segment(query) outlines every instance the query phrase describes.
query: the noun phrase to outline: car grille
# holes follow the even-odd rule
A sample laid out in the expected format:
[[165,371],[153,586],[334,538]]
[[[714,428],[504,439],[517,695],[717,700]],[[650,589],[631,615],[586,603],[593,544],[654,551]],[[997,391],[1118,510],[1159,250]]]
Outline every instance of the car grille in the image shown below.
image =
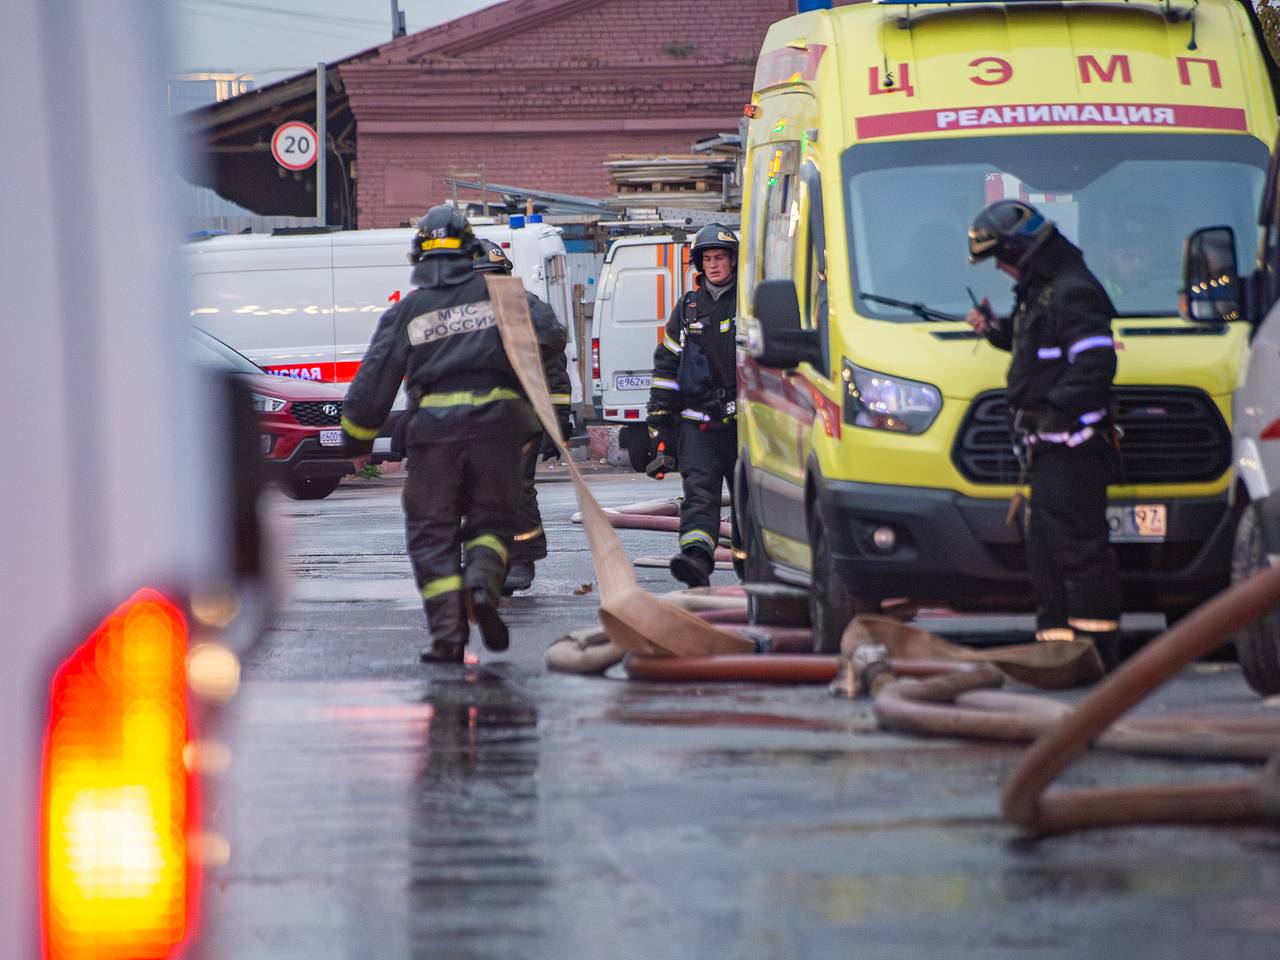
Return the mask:
[[[1153,483],[1205,482],[1217,479],[1230,466],[1231,438],[1226,423],[1208,395],[1196,389],[1164,387],[1116,387],[1113,394],[1116,423],[1125,431],[1121,446],[1124,482],[1132,484]],[[1005,392],[995,391],[980,396],[973,402],[953,448],[953,461],[961,474],[974,483],[1013,484],[1019,480],[1019,468],[1011,448]]]
[[336,426],[340,424],[342,412],[342,401],[336,401],[296,401],[291,404],[290,411],[299,423],[306,426]]

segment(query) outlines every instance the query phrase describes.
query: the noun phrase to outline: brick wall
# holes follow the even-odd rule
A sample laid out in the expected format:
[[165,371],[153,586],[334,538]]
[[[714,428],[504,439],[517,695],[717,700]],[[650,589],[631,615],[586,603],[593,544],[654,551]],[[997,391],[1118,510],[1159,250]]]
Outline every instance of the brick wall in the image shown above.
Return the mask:
[[391,226],[415,217],[450,194],[442,179],[450,169],[474,170],[483,162],[487,180],[559,192],[601,197],[611,191],[603,162],[612,154],[685,153],[698,136],[737,130],[742,104],[749,99],[756,56],[768,25],[795,9],[791,0],[511,0],[484,11],[384,46],[375,57],[342,66],[341,73],[357,127],[357,198],[359,227]]
[[[456,135],[445,137],[406,135],[360,136],[357,188],[360,227],[390,227],[420,217],[427,208],[450,197],[450,189],[443,182],[451,164],[461,170],[473,170],[482,161],[489,181],[535,187],[555,192],[592,196],[604,196],[611,190],[603,162],[611,153],[686,153],[691,137],[684,131],[666,133]],[[459,195],[479,200],[479,194],[463,192]]]

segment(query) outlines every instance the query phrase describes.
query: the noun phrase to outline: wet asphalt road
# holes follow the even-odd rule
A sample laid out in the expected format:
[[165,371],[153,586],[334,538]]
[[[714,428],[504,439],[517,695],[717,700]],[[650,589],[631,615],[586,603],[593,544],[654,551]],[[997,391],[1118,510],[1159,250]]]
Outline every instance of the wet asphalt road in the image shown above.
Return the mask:
[[[553,555],[540,566],[534,588],[505,608],[514,638],[508,655],[479,652],[479,665],[426,667],[416,661],[425,628],[403,551],[398,482],[347,483],[325,502],[275,502],[291,595],[273,630],[244,660],[244,684],[213,732],[229,744],[235,759],[207,790],[206,826],[230,839],[231,861],[205,872],[203,960],[658,958],[1206,958],[1280,957],[1280,833],[1256,828],[1110,829],[1029,844],[998,818],[998,787],[1018,748],[912,739],[875,732],[866,705],[831,699],[822,687],[682,687],[548,674],[541,661],[545,646],[568,630],[594,623],[597,593],[574,594],[594,576],[568,483],[539,485]],[[1077,785],[1231,779],[1252,775],[1250,768],[1096,756],[1071,771],[1065,781]],[[1147,710],[1216,704],[1262,712],[1232,666],[1205,665],[1187,672]],[[603,475],[592,483],[606,506],[679,491],[673,479],[660,486],[633,475]],[[623,530],[632,555],[667,553],[675,536]],[[673,586],[663,570],[639,570],[641,583],[659,592]],[[953,622],[952,628],[989,629],[988,620]]]

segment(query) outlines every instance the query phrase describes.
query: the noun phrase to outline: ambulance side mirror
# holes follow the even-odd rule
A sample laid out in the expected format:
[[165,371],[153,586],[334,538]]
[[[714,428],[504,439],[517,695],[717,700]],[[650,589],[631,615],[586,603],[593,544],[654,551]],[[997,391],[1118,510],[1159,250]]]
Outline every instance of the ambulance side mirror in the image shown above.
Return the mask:
[[1236,261],[1234,232],[1231,227],[1222,226],[1198,229],[1185,240],[1183,259],[1183,288],[1180,292],[1180,306],[1183,317],[1193,322],[1220,323],[1241,319],[1241,285]]
[[822,366],[822,353],[818,333],[802,327],[796,287],[791,280],[778,279],[759,282],[755,290],[752,310],[754,322],[747,336],[746,351],[763,366],[790,369],[802,362],[808,362],[816,366]]

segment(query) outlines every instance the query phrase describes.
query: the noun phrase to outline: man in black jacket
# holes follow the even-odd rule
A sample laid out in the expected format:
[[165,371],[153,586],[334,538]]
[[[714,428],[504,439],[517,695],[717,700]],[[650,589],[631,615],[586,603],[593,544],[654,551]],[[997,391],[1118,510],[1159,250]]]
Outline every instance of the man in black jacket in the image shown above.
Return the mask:
[[[647,423],[654,449],[669,456],[674,449],[685,492],[680,515],[680,552],[669,562],[672,575],[689,586],[708,586],[719,536],[722,492],[725,482],[731,491],[737,452],[736,409],[736,280],[738,241],[732,229],[713,223],[699,230],[690,249],[698,286],[674,306],[655,356]],[[649,473],[657,474],[671,462],[656,456]]]
[[[504,595],[529,589],[535,576],[535,562],[547,557],[547,542],[542,523],[535,485],[536,466],[540,458],[544,461],[559,458],[559,450],[554,441],[543,432],[538,439],[526,445],[521,462],[521,496],[517,511],[517,530],[514,537],[507,574],[502,589]],[[544,347],[552,353],[552,364],[546,368],[549,394],[557,415],[558,424],[563,437],[569,437],[571,432],[570,414],[571,388],[565,352],[567,334],[549,305],[532,293],[528,293],[530,311],[538,330],[555,330],[560,334]],[[483,239],[478,241],[478,253],[472,267],[478,272],[511,275],[514,266],[499,244]]]
[[1116,358],[1110,323],[1116,312],[1104,288],[1088,269],[1079,250],[1033,207],[1018,200],[999,200],[980,211],[968,233],[971,262],[994,258],[997,267],[1017,280],[1012,317],[994,317],[986,300],[965,318],[996,347],[1013,353],[1008,375],[1008,399],[1017,446],[1031,489],[1026,548],[1028,567],[1037,597],[1037,640],[1090,638],[1109,668],[1116,662],[1121,597],[1106,515],[1108,482],[1113,478],[1115,456],[1110,405]]
[[[383,314],[345,401],[342,422],[349,450],[358,457],[368,453],[404,379],[410,399],[405,437],[409,470],[403,497],[408,548],[432,640],[420,655],[425,662],[462,662],[471,620],[478,624],[486,646],[497,651],[508,647],[508,630],[498,614],[498,604],[516,524],[522,449],[538,435],[539,424],[507,358],[483,277],[473,270],[474,236],[463,214],[450,206],[437,206],[419,221],[410,249],[413,291]],[[535,314],[547,378],[553,380],[555,331]]]

